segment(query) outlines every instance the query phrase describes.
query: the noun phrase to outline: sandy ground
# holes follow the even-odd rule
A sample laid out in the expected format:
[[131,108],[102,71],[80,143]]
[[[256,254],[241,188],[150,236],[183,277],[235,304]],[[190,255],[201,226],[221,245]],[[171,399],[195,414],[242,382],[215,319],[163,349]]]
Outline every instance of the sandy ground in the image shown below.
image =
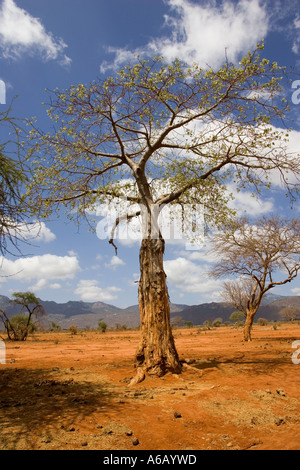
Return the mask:
[[128,387],[129,378],[134,375],[133,360],[139,336],[139,331],[105,332],[84,331],[72,336],[69,332],[39,333],[22,343],[6,342],[6,364],[0,364],[0,450],[24,449],[71,450],[75,449],[124,450],[300,450],[300,366],[292,363],[293,341],[300,340],[300,325],[284,324],[275,331],[271,326],[261,327],[255,325],[251,344],[242,342],[242,330],[225,327],[199,333],[197,328],[173,330],[179,356],[189,364],[180,376],[168,374],[162,378],[149,378],[134,387]]

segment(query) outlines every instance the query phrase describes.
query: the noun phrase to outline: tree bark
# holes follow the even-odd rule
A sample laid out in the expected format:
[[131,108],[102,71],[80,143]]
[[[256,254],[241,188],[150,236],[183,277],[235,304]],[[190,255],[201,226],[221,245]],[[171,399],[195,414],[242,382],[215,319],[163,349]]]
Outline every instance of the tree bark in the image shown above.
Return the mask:
[[139,287],[140,329],[140,341],[136,353],[136,375],[132,381],[131,385],[140,382],[144,379],[146,374],[153,375],[160,377],[169,372],[176,373],[180,373],[182,368],[175,345],[170,322],[170,314],[169,299],[166,280],[166,276],[163,266],[163,258],[165,242],[161,237],[154,239],[150,237],[142,240],[140,251],[140,269],[141,273]]
[[256,313],[258,309],[254,309],[256,310],[247,310],[245,326],[244,327],[244,340],[246,341],[250,341],[252,340],[251,335],[254,319]]

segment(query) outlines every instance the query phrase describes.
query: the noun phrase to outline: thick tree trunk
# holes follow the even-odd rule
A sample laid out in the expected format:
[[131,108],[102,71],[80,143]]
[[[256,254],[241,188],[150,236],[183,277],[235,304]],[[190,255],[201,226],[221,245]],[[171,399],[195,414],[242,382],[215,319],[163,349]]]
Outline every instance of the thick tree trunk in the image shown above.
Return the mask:
[[251,336],[252,328],[254,320],[255,315],[257,311],[257,309],[253,310],[251,310],[247,311],[246,320],[244,328],[244,340],[246,341],[250,341],[252,340]]
[[164,241],[161,237],[157,239],[146,238],[142,240],[140,252],[140,266],[141,274],[139,288],[139,304],[141,321],[140,326],[140,340],[136,354],[136,375],[131,384],[137,383],[143,380],[146,374],[158,376],[162,376],[167,372],[180,373],[182,368],[176,349],[170,323],[170,316],[169,299],[165,273],[163,267]]

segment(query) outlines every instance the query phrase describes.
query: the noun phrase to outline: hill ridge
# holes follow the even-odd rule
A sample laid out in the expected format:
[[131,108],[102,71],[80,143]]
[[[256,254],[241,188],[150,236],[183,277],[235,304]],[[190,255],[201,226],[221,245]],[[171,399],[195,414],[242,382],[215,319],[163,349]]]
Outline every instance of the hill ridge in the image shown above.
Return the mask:
[[[115,327],[116,324],[126,325],[128,327],[137,327],[140,323],[138,305],[134,305],[124,308],[117,307],[113,305],[98,301],[96,302],[88,302],[72,300],[62,303],[58,303],[54,301],[45,301],[39,299],[45,308],[47,315],[47,321],[50,326],[53,321],[63,328],[67,328],[74,323],[80,328],[88,327],[93,328],[97,327],[99,321],[105,321],[109,327]],[[175,317],[181,317],[182,321],[192,321],[194,325],[201,325],[208,320],[213,321],[217,318],[221,318],[224,322],[229,320],[231,313],[237,309],[224,302],[217,302],[213,301],[195,305],[191,305],[170,303],[171,319]],[[287,306],[296,306],[300,308],[300,296],[293,296],[287,297],[270,294],[266,297],[257,314],[257,318],[261,317],[271,321],[277,321],[281,319],[279,313],[281,309]],[[19,306],[11,303],[8,297],[0,295],[0,309],[4,309],[9,317],[19,312]]]

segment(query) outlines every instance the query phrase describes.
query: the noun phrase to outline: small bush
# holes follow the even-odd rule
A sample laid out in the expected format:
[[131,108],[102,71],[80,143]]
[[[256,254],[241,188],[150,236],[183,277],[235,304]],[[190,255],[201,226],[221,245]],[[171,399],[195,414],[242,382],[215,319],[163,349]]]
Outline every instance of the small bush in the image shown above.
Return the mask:
[[99,321],[98,324],[98,328],[102,333],[106,333],[105,332],[107,328],[107,324],[103,321]]
[[265,326],[269,324],[267,323],[269,323],[267,319],[261,318],[260,317],[257,321],[257,324],[260,326]]
[[76,335],[78,333],[78,329],[77,325],[71,325],[68,329],[71,334],[72,335]]
[[62,331],[61,330],[61,326],[52,321],[51,323],[50,330],[52,332]]
[[210,330],[210,329],[212,326],[212,322],[209,320],[205,320],[203,324],[206,329],[209,330]]
[[7,325],[7,330],[9,338],[18,341],[22,341],[26,339],[27,335],[33,333],[37,328],[35,324],[31,321],[28,322],[28,315],[17,314],[9,319],[9,323]]
[[231,321],[235,322],[235,325],[237,328],[242,326],[244,324],[245,320],[245,315],[240,311],[236,311],[231,314],[230,319]]

